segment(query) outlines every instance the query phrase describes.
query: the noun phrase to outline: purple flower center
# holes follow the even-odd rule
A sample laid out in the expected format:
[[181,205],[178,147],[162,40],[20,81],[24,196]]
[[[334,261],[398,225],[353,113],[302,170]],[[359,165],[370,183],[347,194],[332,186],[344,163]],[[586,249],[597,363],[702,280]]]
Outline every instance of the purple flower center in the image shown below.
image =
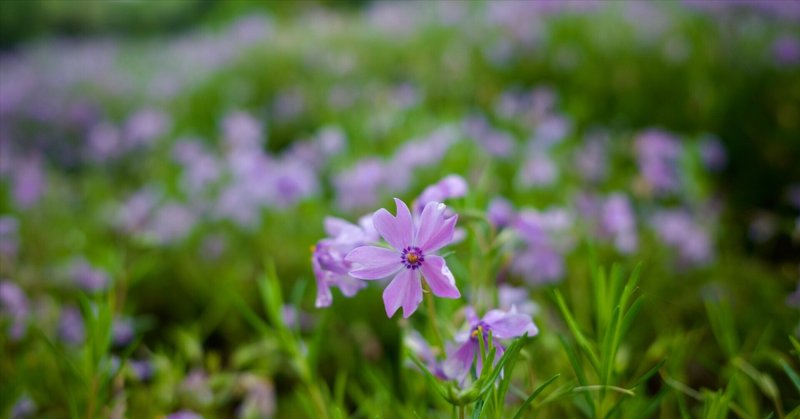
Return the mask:
[[407,269],[416,270],[421,266],[424,261],[424,255],[422,251],[419,247],[410,247],[410,246],[403,249],[401,256],[401,261]]
[[488,334],[491,329],[489,325],[481,321],[477,325],[473,327],[470,334],[470,338],[473,340],[477,340],[478,336],[482,336],[485,340],[488,336]]

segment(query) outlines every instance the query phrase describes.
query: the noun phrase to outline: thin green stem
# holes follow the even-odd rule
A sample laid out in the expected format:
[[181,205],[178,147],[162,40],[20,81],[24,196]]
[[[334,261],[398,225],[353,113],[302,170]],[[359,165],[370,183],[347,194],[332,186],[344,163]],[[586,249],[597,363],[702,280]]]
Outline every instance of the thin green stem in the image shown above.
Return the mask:
[[442,351],[444,351],[444,347],[443,340],[439,331],[436,313],[435,303],[434,298],[427,284],[424,284],[424,289],[426,296],[426,307],[428,314],[430,322],[430,326],[434,340],[434,344]]

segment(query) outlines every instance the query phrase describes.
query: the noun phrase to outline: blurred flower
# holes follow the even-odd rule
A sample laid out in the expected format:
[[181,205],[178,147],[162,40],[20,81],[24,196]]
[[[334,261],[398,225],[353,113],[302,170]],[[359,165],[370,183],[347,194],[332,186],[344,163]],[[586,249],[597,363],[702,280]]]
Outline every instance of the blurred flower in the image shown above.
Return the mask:
[[222,121],[222,129],[224,141],[229,148],[247,150],[252,151],[257,150],[261,150],[264,145],[264,128],[261,122],[247,112],[242,111],[238,111],[227,114]]
[[796,308],[800,308],[800,281],[798,281],[797,287],[795,291],[786,298],[786,304],[791,307]]
[[523,164],[518,176],[519,181],[522,186],[527,188],[536,187],[543,187],[552,186],[556,181],[559,175],[558,167],[551,157],[543,152],[539,152],[529,157]]
[[131,149],[150,146],[155,140],[164,135],[169,131],[171,124],[168,115],[156,109],[147,108],[142,109],[135,113],[125,122],[124,129],[124,137],[126,148]]
[[7,319],[10,321],[10,327],[7,332],[12,341],[16,341],[22,338],[26,331],[26,325],[29,314],[29,308],[28,299],[22,289],[14,282],[4,280],[0,282],[0,318]]
[[82,344],[85,338],[85,330],[83,318],[80,311],[76,308],[71,306],[67,306],[62,310],[59,323],[59,335],[62,341],[68,344],[75,345]]
[[73,280],[79,287],[85,291],[94,292],[105,290],[109,286],[110,280],[109,276],[105,271],[96,268],[89,264],[87,260],[83,258],[79,258],[72,262],[71,272],[71,276]]
[[184,139],[177,142],[173,148],[173,155],[176,161],[180,163],[183,167],[183,173],[181,179],[182,188],[186,191],[189,196],[194,196],[206,190],[209,185],[217,181],[221,175],[221,167],[216,157],[204,149],[199,140]]
[[169,203],[158,208],[155,212],[151,221],[147,227],[147,233],[157,240],[160,244],[166,244],[181,240],[192,230],[198,218],[191,209],[184,205],[176,203]]
[[126,317],[122,317],[113,319],[112,326],[112,341],[115,346],[120,347],[125,346],[131,343],[135,336],[135,328],[133,319]]
[[6,257],[13,259],[17,256],[19,245],[19,220],[13,216],[9,215],[0,216],[0,257]]
[[467,136],[472,138],[475,142],[493,156],[503,158],[511,156],[516,148],[516,143],[513,137],[509,133],[493,128],[483,116],[477,115],[465,119],[462,125]]
[[577,150],[575,156],[575,164],[577,169],[583,180],[592,183],[598,183],[605,179],[608,171],[607,150],[607,136],[597,133],[587,137],[582,147]]
[[127,233],[141,233],[149,219],[150,219],[161,197],[159,192],[152,188],[144,188],[131,195],[119,208],[116,215],[116,224]]
[[174,413],[172,413],[166,416],[166,419],[203,419],[203,417],[196,413],[189,410],[184,409]]
[[23,395],[17,399],[11,409],[10,416],[11,419],[21,419],[34,417],[37,407],[33,400],[27,395]]
[[515,210],[512,204],[504,198],[495,196],[489,204],[487,212],[487,217],[492,224],[498,229],[503,228],[512,224],[516,216]]
[[530,315],[519,313],[513,306],[509,311],[491,310],[479,319],[472,307],[467,307],[465,311],[469,330],[458,334],[455,339],[460,345],[449,352],[443,366],[444,373],[449,377],[462,382],[468,375],[474,363],[476,376],[480,376],[483,366],[483,360],[480,355],[480,338],[485,342],[487,354],[491,347],[489,343],[489,334],[492,334],[492,343],[496,350],[494,364],[502,357],[505,347],[497,339],[509,339],[522,336],[527,333],[529,338],[539,333],[537,328],[532,321]]
[[681,152],[681,146],[677,139],[663,131],[653,129],[641,133],[636,137],[635,146],[640,172],[646,182],[653,188],[656,193],[675,192],[680,186],[678,162]]
[[514,307],[521,313],[534,317],[540,312],[540,307],[530,298],[529,291],[523,287],[515,287],[504,284],[498,287],[498,293],[499,309],[509,311]]
[[794,67],[800,64],[800,40],[797,36],[791,35],[784,35],[775,40],[772,46],[772,52],[776,63],[781,66],[786,67]]
[[604,233],[612,237],[615,247],[622,253],[631,253],[636,250],[638,243],[635,215],[631,204],[627,197],[620,193],[614,193],[607,197],[602,206],[601,227]]
[[87,142],[89,157],[96,162],[103,162],[109,159],[117,156],[123,152],[122,135],[119,129],[109,122],[100,122],[92,127],[88,134],[88,138]]
[[153,376],[155,371],[153,363],[149,360],[143,359],[141,360],[130,360],[129,363],[132,373],[135,378],[140,381],[149,381]]
[[444,373],[441,362],[437,358],[433,349],[419,332],[413,329],[404,335],[404,344],[427,368],[430,373],[439,378],[444,380],[448,378]]
[[186,397],[193,404],[201,406],[205,406],[211,403],[213,400],[214,395],[210,386],[208,375],[203,370],[195,369],[188,373],[181,384],[179,389],[182,395]]
[[373,158],[367,158],[359,161],[351,168],[334,175],[333,180],[333,184],[336,191],[336,199],[337,207],[346,210],[351,210],[368,207],[374,205],[380,194],[380,188],[383,181],[384,170],[380,160]]
[[416,214],[420,214],[426,205],[430,202],[442,202],[451,198],[457,198],[465,196],[468,191],[468,186],[466,180],[462,177],[458,175],[449,175],[438,182],[429,186],[414,200],[413,209]]
[[19,158],[16,162],[13,174],[12,175],[14,180],[13,187],[13,194],[14,200],[20,208],[25,209],[29,208],[38,202],[44,192],[46,185],[45,173],[41,157],[32,153],[31,155]]
[[455,280],[442,257],[437,256],[434,252],[452,242],[457,216],[445,218],[446,205],[436,202],[431,202],[426,205],[416,224],[412,217],[410,211],[404,202],[395,198],[397,209],[397,216],[393,216],[385,209],[378,210],[373,216],[373,225],[380,235],[392,246],[394,250],[373,246],[364,246],[354,249],[344,258],[355,267],[349,271],[351,276],[362,279],[380,279],[397,274],[384,291],[383,297],[387,314],[390,318],[402,304],[403,310],[403,317],[407,318],[415,311],[422,300],[422,289],[418,269],[425,278],[434,295],[445,298],[459,298],[460,293],[455,284]]
[[378,235],[373,226],[371,220],[366,217],[361,219],[358,226],[344,220],[328,216],[325,220],[325,230],[330,237],[319,241],[313,249],[312,260],[312,266],[316,280],[317,290],[315,306],[319,308],[330,306],[332,302],[330,287],[334,286],[339,288],[345,296],[350,297],[354,295],[367,284],[349,275],[352,265],[345,258],[349,252],[358,247],[379,241]]
[[251,374],[247,374],[241,380],[246,392],[243,400],[237,411],[237,417],[244,419],[269,418],[275,414],[276,406],[276,399],[274,387],[271,382]]
[[708,136],[701,141],[700,146],[700,155],[705,167],[712,171],[717,172],[723,169],[727,162],[727,154],[723,145],[716,137]]
[[713,257],[713,248],[708,232],[698,225],[687,212],[680,210],[663,210],[654,214],[651,218],[651,224],[662,241],[669,246],[674,248],[678,252],[682,262],[692,265],[704,265],[710,262]]
[[572,224],[572,217],[565,211],[557,208],[542,212],[531,210],[520,211],[514,221],[513,229],[525,244],[525,248],[514,257],[511,266],[512,272],[523,277],[532,284],[541,284],[550,283],[560,280],[565,272],[564,258],[563,254],[572,244],[572,238],[568,231]]
[[533,140],[540,148],[548,148],[562,141],[565,137],[569,135],[571,128],[570,122],[565,117],[554,115],[549,115],[541,120],[536,127]]

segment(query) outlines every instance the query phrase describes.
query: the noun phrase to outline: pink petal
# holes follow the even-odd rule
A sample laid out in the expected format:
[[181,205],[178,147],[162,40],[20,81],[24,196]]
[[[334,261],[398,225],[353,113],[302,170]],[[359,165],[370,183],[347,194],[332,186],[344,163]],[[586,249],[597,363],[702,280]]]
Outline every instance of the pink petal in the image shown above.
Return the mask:
[[477,347],[477,342],[472,340],[468,340],[455,351],[449,354],[443,365],[443,370],[445,375],[450,378],[460,381],[464,380],[469,373],[471,367],[475,358],[475,354],[480,351]]
[[455,216],[445,219],[444,214],[446,207],[445,205],[437,202],[430,202],[424,208],[419,221],[419,229],[417,234],[416,243],[424,252],[432,252],[452,242],[457,216]]
[[419,304],[422,300],[422,290],[419,277],[416,272],[408,269],[403,269],[394,278],[384,291],[383,296],[386,312],[388,317],[392,317],[399,307],[403,306],[403,317],[408,318],[416,309]]
[[521,336],[527,332],[529,336],[533,336],[537,334],[538,330],[532,321],[530,316],[526,314],[516,312],[514,308],[509,312],[504,312],[500,310],[491,310],[483,317],[483,321],[490,326],[494,337],[502,339],[506,339]]
[[445,261],[442,257],[434,255],[425,256],[425,261],[421,266],[421,270],[434,295],[445,298],[460,298],[460,293],[456,286],[454,277],[447,266]]
[[393,247],[400,250],[411,245],[413,241],[413,224],[410,211],[405,203],[395,197],[395,201],[397,208],[397,217],[392,216],[386,209],[381,209],[375,212],[373,216],[373,223],[375,228],[382,237]]
[[399,253],[393,250],[374,246],[362,246],[351,250],[344,259],[355,266],[349,273],[353,277],[361,279],[381,279],[390,276],[402,267],[401,256]]

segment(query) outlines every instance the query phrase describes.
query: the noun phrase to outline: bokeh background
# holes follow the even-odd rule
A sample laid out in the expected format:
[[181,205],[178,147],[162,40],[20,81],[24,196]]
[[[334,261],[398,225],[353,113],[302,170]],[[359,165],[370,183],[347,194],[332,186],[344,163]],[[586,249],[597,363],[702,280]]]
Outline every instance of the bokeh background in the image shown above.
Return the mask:
[[[591,268],[589,253],[600,265],[643,266],[641,289],[649,300],[629,338],[631,359],[620,360],[622,371],[668,357],[663,369],[693,389],[725,389],[734,376],[743,376],[740,359],[769,377],[779,394],[762,391],[766,385],[740,383],[732,390],[746,414],[764,416],[779,404],[789,413],[800,399],[779,359],[798,369],[788,336],[800,334],[800,3],[788,1],[503,1],[499,2],[245,1],[9,1],[0,2],[0,311],[2,318],[0,409],[13,417],[67,417],[88,410],[101,417],[155,417],[188,410],[207,417],[305,417],[302,381],[290,366],[280,338],[259,335],[245,313],[263,315],[256,282],[273,264],[283,287],[285,320],[309,349],[312,369],[344,416],[450,415],[401,361],[402,331],[409,324],[385,318],[379,288],[369,287],[350,300],[336,293],[332,308],[316,309],[309,248],[325,235],[323,220],[329,214],[354,221],[400,197],[410,202],[427,186],[453,173],[465,178],[471,191],[451,204],[458,210],[484,211],[501,196],[516,210],[534,209],[546,225],[550,243],[533,259],[519,261],[519,246],[507,251],[508,269],[487,274],[521,290],[539,307],[534,317],[542,332],[529,347],[542,372],[571,371],[555,337],[564,327],[555,320],[548,291],[559,286],[574,305],[589,299],[584,281]],[[703,413],[703,401],[681,396],[656,375],[638,397],[654,414]],[[482,260],[468,241],[455,246],[461,263],[449,262],[457,278],[472,276]],[[109,350],[91,349],[105,329],[85,318],[98,305],[108,310]],[[551,415],[578,414],[581,407],[563,400],[544,406]]]

